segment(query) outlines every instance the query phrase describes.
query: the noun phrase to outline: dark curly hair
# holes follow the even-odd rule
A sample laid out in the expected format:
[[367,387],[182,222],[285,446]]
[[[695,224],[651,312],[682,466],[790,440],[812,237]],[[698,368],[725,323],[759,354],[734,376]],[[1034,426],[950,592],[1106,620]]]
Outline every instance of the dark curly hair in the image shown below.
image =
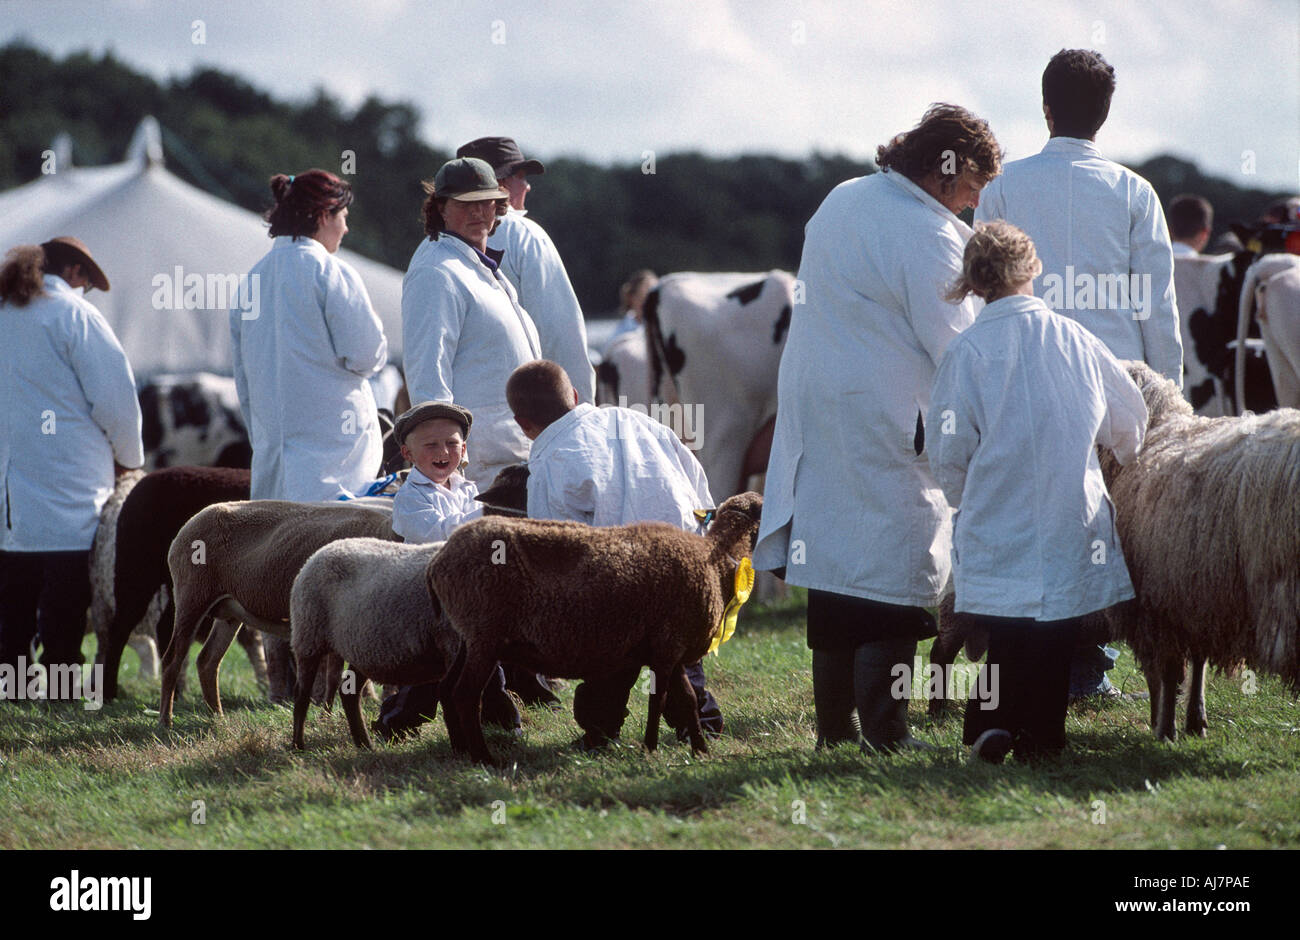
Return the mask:
[[1042,75],[1043,103],[1051,110],[1054,135],[1092,140],[1107,118],[1112,96],[1116,86],[1114,68],[1096,51],[1078,49],[1062,50],[1052,57]]
[[324,170],[312,169],[295,176],[277,174],[270,179],[270,188],[277,204],[265,214],[265,218],[270,224],[269,236],[274,237],[282,235],[310,237],[317,231],[326,213],[337,213],[352,203],[353,194],[349,183]]
[[888,144],[877,147],[876,162],[880,168],[898,172],[917,184],[934,175],[941,177],[944,188],[951,188],[966,170],[986,181],[1000,174],[1003,153],[987,122],[960,106],[935,102],[928,109],[917,126],[910,131],[896,135]]

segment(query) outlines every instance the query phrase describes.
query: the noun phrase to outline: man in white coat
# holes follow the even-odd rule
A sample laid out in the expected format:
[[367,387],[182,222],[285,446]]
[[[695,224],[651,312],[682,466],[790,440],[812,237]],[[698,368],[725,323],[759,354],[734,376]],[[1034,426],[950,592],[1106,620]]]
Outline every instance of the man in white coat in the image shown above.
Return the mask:
[[[83,297],[79,287],[109,288],[109,281],[80,240],[63,236],[40,246],[23,246],[12,252],[0,278],[0,334],[5,337],[6,354],[0,359],[0,571],[0,667],[5,667],[8,697],[28,688],[31,674],[18,666],[39,634],[42,666],[80,666],[86,613],[90,601],[89,554],[102,508],[114,489],[115,473],[143,465],[142,422],[132,371],[123,350],[101,313]],[[77,697],[81,690],[61,684],[51,671],[48,694]]]
[[475,416],[475,438],[465,475],[482,490],[490,486],[499,469],[527,460],[530,444],[515,422],[504,397],[506,382],[513,369],[542,355],[536,327],[497,262],[486,254],[487,240],[504,213],[507,194],[498,184],[490,166],[475,158],[458,158],[441,166],[433,182],[424,184],[428,194],[423,211],[426,235],[414,253],[403,282],[402,309],[405,374],[412,401],[450,401],[470,410]]
[[[1183,352],[1181,328],[1175,300],[1173,252],[1162,206],[1149,182],[1101,155],[1094,140],[1108,115],[1115,84],[1114,69],[1096,51],[1062,49],[1049,62],[1042,76],[1043,112],[1051,137],[1040,153],[1007,164],[1001,177],[991,182],[975,215],[976,222],[1003,218],[1030,235],[1044,268],[1034,291],[1050,309],[1079,323],[1104,343],[1116,358],[1142,361],[1183,387]],[[1119,653],[1090,646],[1081,649],[1073,668],[1072,695],[1117,694],[1104,674]]]
[[934,618],[924,609],[938,603],[950,575],[950,510],[924,456],[924,420],[936,367],[948,343],[975,319],[974,302],[948,303],[943,296],[960,272],[964,245],[972,232],[955,214],[979,202],[981,188],[1000,171],[1001,151],[987,124],[963,108],[935,104],[916,128],[877,150],[878,174],[848,181],[833,189],[808,223],[799,275],[806,300],[795,304],[778,380],[778,411],[754,567],[784,570],[788,582],[809,588],[808,640],[811,650],[819,745],[852,740],[880,750],[915,745],[907,726],[907,698],[890,695],[900,666],[910,674],[917,638],[935,634]]
[[509,209],[494,233],[489,237],[487,253],[499,261],[502,272],[516,289],[520,304],[533,319],[541,342],[541,358],[559,363],[570,377],[583,403],[595,403],[595,375],[588,356],[584,316],[560,256],[544,228],[526,215],[525,200],[531,189],[526,177],[546,173],[543,164],[534,159],[525,159],[514,139],[507,137],[482,137],[459,147],[456,156],[480,158],[491,165],[499,183],[509,194]]

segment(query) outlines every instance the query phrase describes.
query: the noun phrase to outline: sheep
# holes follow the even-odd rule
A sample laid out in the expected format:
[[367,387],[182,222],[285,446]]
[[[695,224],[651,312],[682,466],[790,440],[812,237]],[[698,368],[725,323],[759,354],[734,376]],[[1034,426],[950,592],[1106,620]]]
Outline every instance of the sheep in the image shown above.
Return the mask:
[[[311,555],[293,583],[290,599],[291,642],[299,671],[293,718],[293,747],[301,749],[313,682],[322,663],[330,670],[330,686],[338,685],[338,672],[346,659],[354,680],[341,686],[341,701],[355,745],[365,749],[372,745],[362,718],[357,691],[367,679],[399,686],[441,681],[455,659],[461,641],[446,619],[435,615],[427,593],[424,576],[429,562],[445,543],[400,544],[373,538],[348,538],[326,545]],[[455,736],[455,724],[443,710],[450,734]]]
[[[289,641],[290,597],[293,581],[307,559],[320,547],[342,538],[363,537],[399,541],[391,527],[392,501],[381,497],[340,502],[300,503],[276,500],[219,503],[201,510],[181,528],[168,551],[168,564],[174,585],[175,629],[164,656],[159,721],[162,728],[171,727],[174,692],[199,622],[211,617],[249,626]],[[204,699],[215,714],[222,714],[217,680],[220,662],[235,632],[228,624],[216,623],[198,658],[198,670]],[[332,698],[332,690],[326,690],[326,702]]]
[[1185,659],[1193,662],[1185,731],[1203,736],[1206,731],[1203,690],[1205,662],[1228,670],[1243,662],[1257,669],[1276,673],[1300,690],[1300,409],[1281,409],[1257,416],[1206,418],[1195,416],[1175,385],[1141,363],[1128,362],[1128,372],[1142,391],[1150,415],[1145,442],[1136,460],[1123,467],[1103,448],[1100,463],[1115,505],[1119,534],[1137,598],[1106,611],[1112,634],[1129,643],[1145,673],[1151,693],[1151,722],[1157,739],[1175,740],[1174,706]]
[[695,753],[708,753],[684,666],[701,658],[720,629],[724,610],[732,595],[737,564],[752,552],[763,498],[754,492],[731,497],[720,506],[707,536],[695,535],[661,522],[598,529],[578,523],[520,519],[481,519],[459,528],[428,564],[427,581],[435,616],[445,614],[465,644],[450,682],[451,721],[460,727],[451,744],[480,763],[494,763],[483,737],[477,702],[496,661],[506,659],[547,675],[574,678],[598,677],[633,666],[649,665],[654,675],[645,740],[647,749],[654,749],[671,679],[683,691],[683,718]]
[[[121,655],[133,628],[156,621],[158,644],[165,649],[171,637],[174,611],[172,586],[167,567],[167,551],[178,530],[198,511],[213,503],[249,499],[249,470],[211,467],[172,467],[145,474],[137,473],[122,477],[111,501],[105,508],[92,552],[93,598],[91,620],[99,640],[96,663],[103,667],[103,693],[106,701],[116,698]],[[266,664],[258,635],[248,630],[240,635],[261,687],[268,684]],[[110,515],[110,507],[115,506],[121,511]]]
[[[143,470],[131,470],[117,476],[113,492],[102,508],[91,549],[90,574],[92,600],[89,612],[88,628],[97,638],[101,650],[104,646],[106,631],[115,607],[114,584],[117,526],[123,503],[136,484],[146,476]],[[157,678],[158,656],[155,640],[146,630],[146,621],[141,620],[126,640],[140,658],[139,677],[149,679]]]

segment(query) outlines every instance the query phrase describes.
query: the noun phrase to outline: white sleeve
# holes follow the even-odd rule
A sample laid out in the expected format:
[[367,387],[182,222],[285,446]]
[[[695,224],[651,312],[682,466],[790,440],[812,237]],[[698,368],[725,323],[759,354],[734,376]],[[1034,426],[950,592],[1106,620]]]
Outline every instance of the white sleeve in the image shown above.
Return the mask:
[[412,404],[427,401],[454,401],[452,366],[465,316],[467,311],[463,299],[447,278],[434,268],[423,267],[409,272],[403,284],[402,299],[402,313],[404,348],[404,371]]
[[352,373],[367,377],[376,373],[386,364],[388,347],[381,320],[374,311],[362,280],[355,270],[344,262],[333,259],[335,263],[328,268],[326,277],[324,317],[335,355],[342,366]]
[[1137,178],[1130,232],[1130,273],[1143,277],[1150,275],[1150,288],[1147,298],[1147,314],[1139,323],[1145,359],[1152,368],[1181,387],[1183,382],[1183,347],[1173,279],[1174,265],[1170,240],[1164,214],[1154,190],[1145,181]]
[[553,453],[541,461],[529,463],[530,474],[527,485],[528,494],[527,513],[530,518],[574,521],[590,524],[593,518],[595,503],[595,484],[587,467],[577,461],[564,460],[562,453]]
[[412,498],[398,501],[402,495],[400,491],[394,501],[392,529],[408,543],[424,543],[445,541],[455,529],[465,522],[482,517],[484,508],[480,505],[473,509],[440,507],[422,499],[413,494]]
[[538,330],[543,358],[551,359],[563,367],[577,390],[581,402],[595,404],[595,374],[588,357],[585,323],[580,305],[558,252],[550,238],[544,231],[524,226],[518,249],[522,255],[514,266],[517,273],[519,287],[518,294],[520,305],[532,315]]
[[1141,448],[1147,426],[1148,412],[1141,392],[1121,364],[1101,342],[1093,344],[1101,372],[1106,402],[1106,412],[1097,435],[1097,443],[1110,449],[1119,463],[1124,466],[1133,459]]
[[237,307],[230,311],[231,350],[232,354],[233,372],[242,419],[251,441],[253,432],[252,420],[247,378],[244,365],[241,345],[242,311]]
[[79,307],[76,316],[70,321],[71,329],[68,341],[68,360],[76,374],[90,408],[91,417],[104,433],[112,449],[115,462],[131,470],[143,466],[142,417],[131,368],[125,353],[108,324],[96,310]]
[[925,450],[932,473],[942,489],[950,506],[957,508],[960,504],[969,463],[979,444],[978,408],[963,349],[959,347],[950,351],[941,361],[932,390],[930,410],[926,418]]
[[943,296],[960,275],[963,249],[958,238],[942,237],[908,247],[908,256],[903,265],[904,283],[903,288],[907,313],[914,332],[936,367],[950,342],[975,320],[975,309],[970,296],[959,304],[948,303]]

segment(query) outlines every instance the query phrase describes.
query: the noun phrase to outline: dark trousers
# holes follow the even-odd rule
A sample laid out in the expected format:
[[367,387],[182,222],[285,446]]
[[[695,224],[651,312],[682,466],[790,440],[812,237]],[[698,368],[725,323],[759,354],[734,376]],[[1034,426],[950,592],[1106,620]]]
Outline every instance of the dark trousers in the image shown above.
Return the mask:
[[29,658],[32,639],[39,637],[42,648],[40,663],[45,666],[82,664],[81,644],[86,630],[86,617],[91,597],[88,550],[52,552],[0,552],[0,663],[17,668],[19,658]]
[[1043,622],[1029,619],[980,616],[976,625],[989,629],[988,657],[965,711],[963,742],[971,746],[984,731],[996,728],[1011,732],[1016,757],[1029,758],[1058,752],[1065,747],[1065,720],[1068,697],[1070,660],[1080,625],[1080,618]]
[[[583,730],[587,744],[594,746],[606,740],[618,738],[628,712],[626,705],[630,694],[641,672],[641,667],[631,667],[606,677],[585,680],[576,688],[574,696],[574,718]],[[719,704],[705,686],[706,678],[700,661],[685,667],[687,677],[695,693],[702,727],[705,732],[720,734],[725,726]],[[676,687],[671,685],[664,718],[675,731],[679,740],[686,740],[686,730]]]
[[[379,723],[393,734],[411,730],[432,719],[439,703],[442,683],[434,682],[410,686],[404,686],[381,703]],[[522,729],[521,717],[505,690],[505,680],[502,668],[499,663],[488,681],[482,696],[482,721],[511,730]]]

